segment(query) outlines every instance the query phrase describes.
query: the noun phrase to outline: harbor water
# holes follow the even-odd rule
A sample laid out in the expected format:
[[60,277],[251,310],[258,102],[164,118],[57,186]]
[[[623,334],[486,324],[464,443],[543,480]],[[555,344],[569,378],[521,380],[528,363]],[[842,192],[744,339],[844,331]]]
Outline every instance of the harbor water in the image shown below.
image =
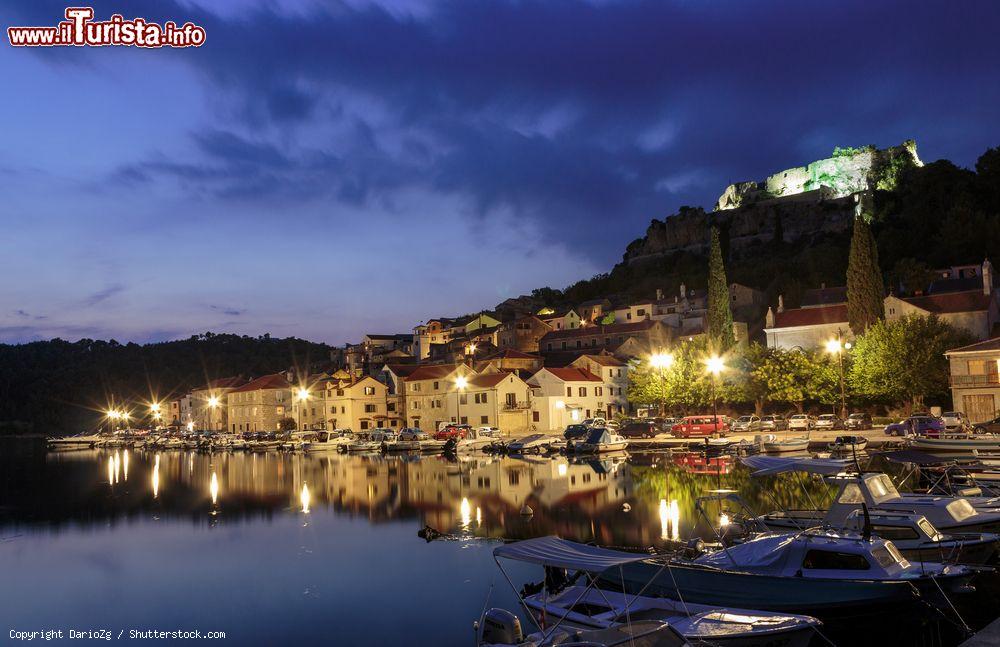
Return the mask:
[[[694,499],[715,488],[737,489],[757,511],[825,504],[831,494],[824,483],[811,479],[753,479],[732,457],[655,453],[577,461],[563,457],[545,458],[407,456],[153,451],[120,448],[59,452],[17,458],[19,468],[4,464],[0,497],[0,571],[3,582],[0,626],[7,630],[105,631],[124,640],[143,631],[223,632],[230,644],[421,645],[473,645],[472,625],[486,605],[517,610],[517,599],[495,565],[491,551],[500,541],[550,535],[631,550],[666,550],[696,537],[709,538],[723,517],[711,508],[703,519],[695,513]],[[812,644],[886,644],[886,635],[906,638],[905,644],[956,645],[963,636],[951,620],[923,608],[899,627],[831,627]],[[1000,615],[994,582],[987,579],[960,609],[965,621],[977,628]],[[539,579],[539,572],[516,564],[507,566],[516,586]]]

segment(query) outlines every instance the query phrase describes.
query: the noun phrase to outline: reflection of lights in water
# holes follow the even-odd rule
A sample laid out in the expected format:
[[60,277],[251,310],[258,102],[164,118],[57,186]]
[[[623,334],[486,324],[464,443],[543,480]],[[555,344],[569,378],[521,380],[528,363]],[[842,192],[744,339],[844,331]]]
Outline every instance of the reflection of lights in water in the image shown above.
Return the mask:
[[114,482],[118,483],[120,479],[120,472],[121,462],[120,453],[116,452],[113,459],[114,463]]
[[152,475],[152,487],[154,498],[158,497],[159,483],[159,471],[160,457],[158,453],[155,457],[155,460]]
[[129,480],[128,479],[129,457],[128,449],[123,451],[122,466],[123,464],[123,476],[125,481]]
[[568,469],[568,465],[565,463],[559,463],[557,467],[557,472],[560,477],[566,476]]
[[310,493],[307,484],[303,483],[302,489],[300,495],[300,501],[302,508],[302,512],[305,514],[309,514],[310,510]]
[[720,528],[724,528],[730,525],[730,516],[724,512],[720,514],[719,521]]
[[219,485],[216,473],[214,471],[211,476],[210,491],[213,505],[217,503],[219,491]]
[[463,496],[460,506],[461,523],[464,529],[469,526],[471,519],[471,507],[468,499]]
[[659,503],[659,514],[661,525],[661,539],[679,541],[679,507],[677,499],[673,499],[668,503],[665,499],[661,499]]
[[114,460],[112,456],[108,456],[108,476],[109,484],[114,484]]
[[482,515],[481,508],[477,505],[476,512],[476,519],[477,527],[482,525]]

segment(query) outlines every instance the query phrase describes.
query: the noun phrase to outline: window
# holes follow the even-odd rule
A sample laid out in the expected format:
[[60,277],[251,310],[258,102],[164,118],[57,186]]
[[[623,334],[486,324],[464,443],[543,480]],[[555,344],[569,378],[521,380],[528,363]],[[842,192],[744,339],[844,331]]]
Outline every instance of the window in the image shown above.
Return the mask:
[[364,394],[368,396],[375,395],[375,387],[369,386],[368,386],[364,388]]
[[434,382],[433,383],[433,389],[435,390],[439,390],[439,383],[440,382],[436,381]]
[[579,397],[586,397],[587,393],[587,391],[586,387],[579,387],[578,390]]
[[532,421],[536,423],[540,421],[540,415],[539,411],[532,411]]
[[411,401],[411,408],[412,410],[416,410],[420,409],[420,403],[417,401]]
[[390,412],[395,412],[396,410],[396,405],[394,402],[391,402],[387,403],[387,411]]
[[595,396],[602,396],[603,394],[603,387],[595,387]]
[[467,404],[468,399],[466,394],[462,393],[464,394],[460,394],[459,399],[460,404],[464,405]]
[[645,309],[639,309],[637,310],[637,314],[640,318],[641,317],[645,315]]
[[376,409],[376,405],[374,404],[365,404],[364,409],[366,413],[375,413]]
[[813,549],[807,552],[802,565],[803,569],[820,570],[870,570],[870,564],[864,555]]
[[567,397],[572,397],[572,387],[567,386],[566,389],[566,393]]
[[487,416],[481,416],[480,423],[481,424],[485,425],[489,423],[489,417]]
[[576,346],[577,348],[581,348],[582,346],[582,342],[581,340],[577,340],[576,342]]
[[873,525],[872,530],[874,534],[884,539],[891,540],[898,540],[917,539],[919,535],[916,530],[910,527],[901,527],[891,526]]
[[420,390],[420,384],[418,383],[414,383],[411,390],[414,392],[419,392]]
[[360,429],[363,430],[367,430],[369,427],[369,422],[364,420],[360,421]]
[[516,407],[516,394],[512,393],[506,393],[506,405],[509,407]]
[[567,344],[564,340],[562,343],[561,341],[561,349],[565,350],[567,348]]
[[488,401],[487,397],[487,393],[479,393],[475,394],[475,403],[480,404],[484,404]]

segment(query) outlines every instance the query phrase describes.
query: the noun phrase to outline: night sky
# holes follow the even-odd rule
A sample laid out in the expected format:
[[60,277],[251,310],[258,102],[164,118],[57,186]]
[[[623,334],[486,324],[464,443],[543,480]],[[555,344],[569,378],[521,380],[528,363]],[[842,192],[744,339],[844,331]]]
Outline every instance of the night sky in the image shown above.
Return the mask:
[[[155,342],[207,331],[294,336],[341,344],[366,332],[403,333],[427,318],[476,311],[541,286],[561,287],[609,269],[648,224],[686,204],[710,207],[726,184],[829,156],[834,146],[892,145],[913,137],[924,162],[944,158],[969,167],[986,148],[1000,144],[1000,3],[903,1],[769,2],[702,0],[632,2],[543,0],[516,2],[447,1],[239,2],[232,0],[93,2],[98,20],[111,15],[199,23],[208,31],[205,47],[183,50],[120,48],[15,49],[0,45],[0,122],[0,218],[0,341],[90,337]],[[2,0],[2,25],[56,25],[67,4],[45,0]]]

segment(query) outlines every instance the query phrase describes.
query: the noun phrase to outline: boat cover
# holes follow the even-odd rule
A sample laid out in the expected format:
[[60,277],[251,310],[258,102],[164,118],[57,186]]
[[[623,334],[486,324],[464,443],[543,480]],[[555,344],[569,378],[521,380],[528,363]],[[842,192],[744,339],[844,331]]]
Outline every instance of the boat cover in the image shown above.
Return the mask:
[[512,559],[523,562],[592,573],[599,573],[616,566],[648,559],[651,555],[620,552],[573,542],[552,536],[524,540],[499,546],[493,550],[494,556]]
[[755,572],[779,572],[783,569],[785,562],[789,555],[788,547],[797,539],[796,535],[768,535],[761,538],[732,546],[725,550],[720,550],[697,558],[694,563],[726,569],[734,568],[734,563],[739,568],[751,569]]
[[804,472],[816,474],[831,475],[846,471],[853,467],[853,461],[849,459],[818,459],[798,457],[780,457],[756,455],[742,458],[742,462],[753,470],[753,476],[764,476],[792,472]]
[[891,462],[902,463],[910,463],[918,465],[945,465],[955,462],[950,459],[945,459],[928,453],[915,450],[897,450],[899,451],[883,452],[878,454]]
[[608,429],[602,427],[600,428],[593,428],[587,438],[586,443],[593,445],[601,445],[611,443],[611,435]]

